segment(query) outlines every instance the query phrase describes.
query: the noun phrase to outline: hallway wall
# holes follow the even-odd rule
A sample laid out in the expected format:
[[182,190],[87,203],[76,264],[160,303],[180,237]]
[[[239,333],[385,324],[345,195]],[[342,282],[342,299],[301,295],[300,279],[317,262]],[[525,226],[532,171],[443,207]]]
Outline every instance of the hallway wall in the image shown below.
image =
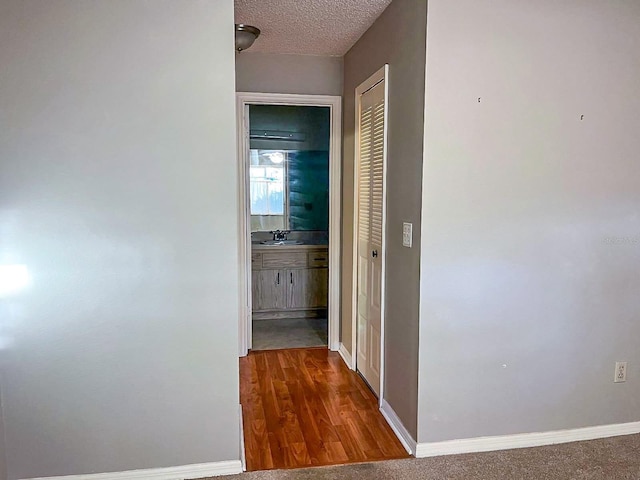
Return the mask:
[[343,68],[343,57],[257,53],[246,51],[236,54],[236,92],[247,92],[326,95],[342,96]]
[[[388,62],[389,66],[389,118],[388,129],[386,266],[385,389],[384,396],[412,435],[416,435],[417,415],[419,292],[421,181],[422,171],[425,61],[427,9],[424,0],[394,0],[369,29],[344,57],[344,98],[343,191],[342,327],[341,340],[347,350],[351,350],[352,340],[351,322],[352,314],[352,259],[353,230],[355,95],[355,88]],[[402,222],[413,222],[413,248],[402,247]]]

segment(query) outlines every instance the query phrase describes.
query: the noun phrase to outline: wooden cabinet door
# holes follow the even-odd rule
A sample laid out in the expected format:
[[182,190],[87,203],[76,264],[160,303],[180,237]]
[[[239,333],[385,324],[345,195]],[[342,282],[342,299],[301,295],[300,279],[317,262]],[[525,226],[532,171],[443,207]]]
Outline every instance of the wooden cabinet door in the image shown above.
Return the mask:
[[298,269],[286,270],[287,290],[287,308],[295,309],[309,308],[326,308],[328,304],[328,269],[324,268],[318,268],[316,269]]
[[287,305],[286,298],[286,288],[287,282],[286,273],[284,270],[270,269],[265,270],[252,270],[252,307],[253,311],[285,309]]

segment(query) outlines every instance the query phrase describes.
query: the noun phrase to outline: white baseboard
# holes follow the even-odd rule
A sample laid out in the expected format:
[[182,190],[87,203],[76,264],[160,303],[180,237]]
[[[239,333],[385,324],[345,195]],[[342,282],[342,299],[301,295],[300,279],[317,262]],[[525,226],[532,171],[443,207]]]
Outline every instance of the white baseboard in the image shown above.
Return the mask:
[[631,422],[633,423],[616,424],[556,431],[518,434],[464,439],[427,443],[418,443],[415,457],[425,457],[512,449],[533,447],[565,443],[640,433],[640,422]]
[[385,399],[381,399],[380,411],[404,447],[410,455],[414,455],[416,451],[416,442],[407,430],[395,412]]
[[348,367],[353,370],[354,369],[351,355],[346,348],[343,343],[340,343],[339,347],[338,352]]
[[242,466],[240,460],[233,460],[229,461],[224,461],[163,468],[132,470],[128,471],[105,473],[34,478],[29,480],[143,480],[185,480],[216,476],[242,473]]
[[245,443],[243,423],[243,408],[241,404],[239,404],[239,422],[240,430],[239,434],[240,442],[240,458],[242,471],[245,472],[246,470],[246,462]]

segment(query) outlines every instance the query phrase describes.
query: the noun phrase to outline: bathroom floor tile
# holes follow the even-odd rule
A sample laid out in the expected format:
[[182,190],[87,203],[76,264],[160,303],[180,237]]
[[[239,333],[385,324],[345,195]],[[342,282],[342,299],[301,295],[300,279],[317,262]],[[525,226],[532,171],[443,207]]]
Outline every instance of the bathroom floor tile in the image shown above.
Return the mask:
[[253,346],[252,350],[265,350],[327,346],[327,338],[328,322],[326,318],[298,318],[295,319],[257,320],[253,321]]

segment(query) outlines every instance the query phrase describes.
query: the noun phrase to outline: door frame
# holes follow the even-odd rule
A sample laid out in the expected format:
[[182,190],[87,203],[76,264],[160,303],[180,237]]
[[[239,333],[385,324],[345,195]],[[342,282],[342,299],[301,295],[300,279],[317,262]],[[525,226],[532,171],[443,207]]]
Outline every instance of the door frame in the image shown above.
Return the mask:
[[385,100],[384,123],[383,164],[383,202],[382,211],[381,282],[381,310],[380,365],[380,391],[378,400],[381,407],[384,396],[385,362],[385,325],[386,309],[385,305],[386,283],[386,228],[387,206],[387,170],[388,134],[389,64],[386,64],[377,71],[355,89],[355,111],[354,180],[353,199],[354,205],[352,259],[352,343],[351,368],[357,372],[357,347],[358,329],[357,324],[358,290],[358,239],[359,205],[358,191],[359,185],[360,130],[359,128],[361,108],[361,95],[382,81],[385,81],[384,96]]
[[249,105],[277,105],[330,107],[329,194],[329,263],[328,318],[328,348],[333,351],[339,350],[340,310],[341,195],[341,169],[342,163],[341,146],[342,124],[342,100],[340,96],[237,92],[236,97],[238,178],[239,190],[238,208],[239,220],[239,301],[239,356],[246,356],[252,345],[251,246],[251,239],[248,165],[249,137],[247,112]]

